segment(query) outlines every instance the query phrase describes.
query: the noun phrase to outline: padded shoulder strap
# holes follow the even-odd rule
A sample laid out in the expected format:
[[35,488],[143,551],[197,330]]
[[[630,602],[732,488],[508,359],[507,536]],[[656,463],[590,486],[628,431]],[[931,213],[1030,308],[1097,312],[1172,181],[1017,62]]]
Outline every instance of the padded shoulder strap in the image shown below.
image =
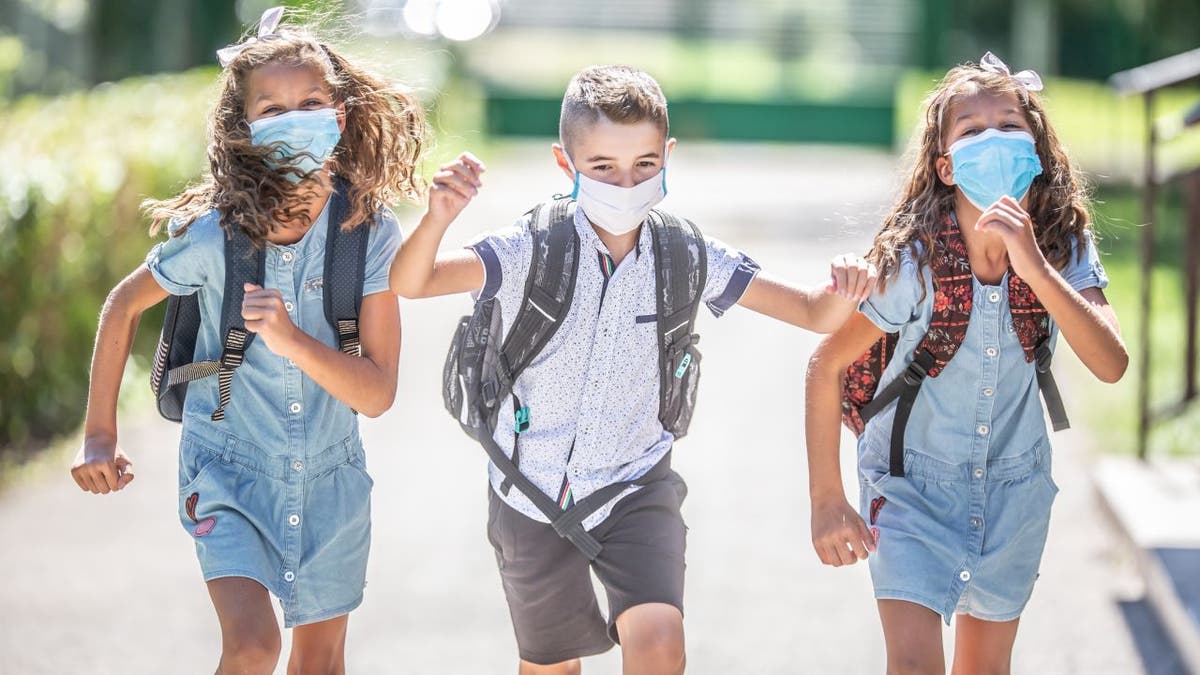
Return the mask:
[[241,312],[244,296],[244,283],[250,283],[262,286],[265,276],[265,253],[263,248],[254,246],[250,239],[238,226],[227,226],[225,248],[225,282],[223,291],[220,329],[223,347],[218,369],[219,406],[211,415],[212,422],[224,420],[225,408],[229,402],[234,371],[242,364],[246,350],[253,341],[254,334],[246,330]]
[[484,391],[485,403],[491,408],[511,390],[512,384],[524,369],[542,350],[558,329],[570,308],[578,270],[580,244],[574,223],[573,201],[567,198],[557,198],[537,206],[531,213],[530,228],[533,242],[531,259],[523,302],[500,349],[496,386]]
[[335,179],[329,212],[326,243],[323,295],[325,317],[337,334],[341,351],[356,356],[361,355],[358,322],[362,299],[369,234],[372,223],[368,222],[359,223],[349,231],[343,229],[342,225],[349,211],[348,193],[350,184],[341,177]]
[[936,377],[957,352],[965,337],[973,305],[973,278],[967,253],[956,219],[948,213],[944,218],[943,227],[936,241],[931,263],[934,286],[934,307],[930,327],[917,349],[916,353],[927,352],[933,357],[934,364],[928,371],[928,377]]
[[655,209],[651,212],[650,225],[655,248],[655,262],[657,281],[658,324],[661,348],[665,354],[672,343],[691,334],[707,279],[707,249],[702,235],[693,223],[679,218],[668,212]]

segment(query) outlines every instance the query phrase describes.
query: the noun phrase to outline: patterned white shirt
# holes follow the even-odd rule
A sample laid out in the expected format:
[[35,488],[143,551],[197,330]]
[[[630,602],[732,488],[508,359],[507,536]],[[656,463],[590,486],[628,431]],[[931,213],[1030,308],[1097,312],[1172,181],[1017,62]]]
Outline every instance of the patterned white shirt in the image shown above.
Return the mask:
[[[609,252],[580,210],[575,208],[575,225],[580,239],[580,260],[572,304],[562,324],[545,348],[518,377],[513,390],[521,404],[529,409],[529,428],[519,435],[518,465],[522,473],[551,498],[560,499],[566,479],[576,502],[608,484],[639,478],[656,465],[670,449],[674,438],[659,422],[659,350],[657,345],[654,252],[649,228],[642,227],[636,247],[608,276],[601,264]],[[505,337],[522,302],[532,251],[528,214],[513,226],[487,235],[471,245],[485,267],[485,282],[478,299],[497,298]],[[760,268],[749,257],[717,240],[706,237],[708,276],[702,298],[717,317],[738,301]],[[501,491],[504,475],[489,462],[489,475],[492,486],[505,502],[524,515],[543,523],[548,519],[515,487]],[[493,438],[511,457],[516,433],[503,412]],[[604,520],[617,500],[636,488],[629,489],[591,515],[583,523],[588,530]],[[514,409],[511,397],[499,405],[502,411]]]

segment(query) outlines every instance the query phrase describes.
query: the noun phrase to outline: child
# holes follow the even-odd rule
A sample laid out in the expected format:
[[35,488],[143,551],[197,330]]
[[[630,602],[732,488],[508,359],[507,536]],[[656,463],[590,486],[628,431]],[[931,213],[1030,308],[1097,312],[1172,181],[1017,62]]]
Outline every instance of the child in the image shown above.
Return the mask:
[[[519,476],[506,475],[492,460],[488,537],[493,544],[518,643],[521,673],[578,673],[580,657],[604,652],[619,640],[627,673],[678,673],[685,667],[682,616],[685,527],[679,511],[687,486],[668,466],[674,436],[660,420],[660,297],[656,298],[657,251],[669,228],[651,210],[665,195],[665,166],[676,141],[669,136],[666,99],[648,74],[621,65],[587,68],[573,77],[564,96],[555,161],[575,187],[573,202],[552,201],[563,209],[565,229],[578,237],[577,262],[567,314],[552,317],[551,303],[531,291],[527,303],[560,326],[511,384],[512,396],[496,408],[515,411],[517,423],[498,423],[491,438],[506,465],[519,464]],[[482,237],[468,249],[436,255],[446,228],[478,191],[483,165],[466,153],[435,176],[428,213],[408,237],[391,270],[392,289],[410,298],[471,291],[480,303],[497,302],[506,339],[523,310],[531,264],[546,253],[532,250],[537,214],[528,214],[513,227]],[[697,239],[690,255],[706,252],[706,282],[695,291],[717,317],[736,303],[799,326],[827,332],[837,328],[872,285],[873,273],[863,260],[842,258],[834,265],[832,287],[806,291],[770,278],[747,256],[713,239]],[[592,566],[608,594],[608,620],[602,616],[589,578]],[[587,533],[575,532],[550,520],[571,513]],[[676,379],[696,363],[690,350],[675,373]],[[596,548],[587,554],[576,539],[594,540]],[[509,484],[527,479],[536,495]],[[686,253],[671,264],[685,265]]]
[[[218,359],[226,272],[225,239],[245,235],[265,258],[265,283],[244,285],[244,298],[234,306],[252,339],[228,389],[212,376],[191,381],[183,413],[179,469],[180,519],[191,536],[222,630],[222,650],[218,672],[271,673],[280,655],[280,634],[268,593],[280,598],[286,627],[295,627],[289,672],[341,672],[348,613],[361,603],[369,545],[371,478],[367,475],[355,411],[374,417],[391,407],[396,388],[400,330],[397,302],[387,288],[387,271],[401,240],[397,222],[385,204],[418,193],[415,163],[423,143],[423,114],[417,101],[356,66],[300,26],[279,25],[281,7],[264,12],[257,38],[221,51],[220,97],[210,119],[209,172],[202,183],[171,199],[146,202],[154,230],[167,221],[170,238],[152,249],[145,263],[110,292],[100,320],[93,361],[84,442],[71,472],[81,489],[102,495],[123,489],[134,479],[129,458],[117,445],[116,405],[122,374],[140,315],[169,296],[199,295],[201,318],[195,358]],[[343,351],[323,312],[323,289],[341,281],[324,277],[330,203],[342,199],[343,231],[369,227],[359,323],[361,358]]]
[[[1120,379],[1128,361],[1115,315],[1102,290],[1108,284],[1090,230],[1086,194],[1053,130],[1037,93],[1042,81],[1029,70],[1014,75],[990,52],[979,64],[952,68],[929,98],[915,162],[899,198],[877,235],[869,257],[880,269],[880,284],[853,319],[823,342],[811,359],[808,379],[807,436],[811,481],[813,543],[822,562],[839,567],[868,557],[887,648],[888,672],[941,673],[945,668],[939,620],[958,614],[953,672],[1008,672],[1018,619],[1033,589],[1056,489],[1050,474],[1050,449],[1039,397],[1039,383],[1057,429],[1067,422],[1048,376],[1050,348],[1059,329],[1091,373],[1106,383]],[[867,421],[857,444],[862,506],[857,514],[844,497],[838,463],[840,395],[847,367],[890,332],[894,334],[895,353],[879,381],[881,393],[902,391],[897,404],[861,412]],[[847,396],[855,394],[862,381],[847,381]]]

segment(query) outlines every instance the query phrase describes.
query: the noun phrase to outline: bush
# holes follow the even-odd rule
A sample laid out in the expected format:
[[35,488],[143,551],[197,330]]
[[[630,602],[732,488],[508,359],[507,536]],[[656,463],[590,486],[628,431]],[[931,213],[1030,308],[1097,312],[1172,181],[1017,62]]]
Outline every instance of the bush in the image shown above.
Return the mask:
[[[28,98],[0,110],[0,156],[7,157],[10,170],[0,173],[0,355],[0,450],[73,431],[83,417],[87,394],[89,363],[100,308],[109,290],[140,263],[152,243],[138,205],[143,198],[169,196],[198,175],[204,164],[205,120],[215,92],[215,74],[210,68],[185,74],[135,79],[57,98]],[[143,360],[151,356],[160,314],[144,316],[134,352]]]

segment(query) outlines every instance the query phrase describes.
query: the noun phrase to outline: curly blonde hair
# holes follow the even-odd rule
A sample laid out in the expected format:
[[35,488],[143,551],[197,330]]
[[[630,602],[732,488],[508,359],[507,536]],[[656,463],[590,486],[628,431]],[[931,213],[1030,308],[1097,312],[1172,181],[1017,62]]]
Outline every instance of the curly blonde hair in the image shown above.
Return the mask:
[[1039,95],[1025,89],[1010,76],[985,70],[973,63],[953,67],[925,100],[923,127],[910,148],[911,167],[900,193],[876,235],[868,259],[879,268],[881,287],[898,271],[901,252],[906,246],[918,264],[918,272],[930,263],[935,241],[945,216],[955,208],[955,187],[942,182],[937,174],[936,160],[947,151],[943,146],[946,119],[957,98],[982,93],[1015,95],[1030,126],[1043,171],[1033,182],[1029,192],[1028,212],[1034,225],[1038,244],[1049,262],[1059,270],[1069,263],[1073,244],[1078,244],[1078,255],[1083,256],[1086,239],[1091,236],[1088,190],[1083,179],[1072,166],[1066,151],[1049,121]]
[[208,120],[208,170],[201,180],[174,197],[161,200],[147,199],[141,205],[152,221],[150,234],[157,234],[165,223],[177,221],[176,235],[181,234],[191,222],[214,207],[222,213],[224,227],[239,227],[260,247],[268,235],[285,222],[311,226],[305,203],[317,194],[312,181],[292,182],[297,175],[306,177],[301,169],[287,165],[273,169],[266,162],[273,148],[257,146],[251,140],[245,100],[249,74],[268,63],[315,68],[322,76],[335,102],[345,105],[345,127],[329,165],[333,173],[347,180],[349,209],[342,228],[350,228],[367,220],[378,208],[403,200],[417,200],[425,187],[417,168],[429,135],[422,106],[414,95],[351,63],[303,26],[284,23],[275,34],[248,44],[221,73],[219,98]]

